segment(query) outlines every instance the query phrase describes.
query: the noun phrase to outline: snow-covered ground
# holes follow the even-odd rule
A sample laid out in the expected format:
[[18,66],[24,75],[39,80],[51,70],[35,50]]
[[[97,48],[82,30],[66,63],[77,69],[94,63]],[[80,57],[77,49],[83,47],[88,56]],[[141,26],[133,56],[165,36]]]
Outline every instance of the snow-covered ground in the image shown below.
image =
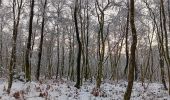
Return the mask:
[[[95,83],[85,82],[81,88],[82,89],[77,89],[73,86],[76,83],[68,81],[64,80],[57,81],[47,80],[49,81],[35,82],[25,83],[17,81],[13,83],[10,95],[5,92],[7,87],[7,82],[0,80],[0,100],[123,100],[123,96],[127,86],[127,82],[123,81],[115,82],[106,82],[101,85],[101,89],[99,90],[95,89]],[[137,82],[134,82],[133,92],[131,98],[131,100],[170,100],[170,98],[168,95],[168,91],[164,90],[162,85],[158,83],[146,83],[143,87],[142,84]]]

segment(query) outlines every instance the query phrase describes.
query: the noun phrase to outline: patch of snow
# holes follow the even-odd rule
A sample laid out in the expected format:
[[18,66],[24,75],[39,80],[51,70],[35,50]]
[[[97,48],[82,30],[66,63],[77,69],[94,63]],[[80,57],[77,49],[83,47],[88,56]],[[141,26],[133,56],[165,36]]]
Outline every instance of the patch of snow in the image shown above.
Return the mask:
[[[98,96],[94,96],[92,93],[93,89],[95,88],[95,84],[94,83],[86,82],[82,85],[80,89],[76,89],[74,86],[75,83],[73,82],[68,81],[64,80],[60,81],[53,81],[49,80],[45,82],[32,82],[26,83],[17,81],[13,83],[10,94],[7,94],[5,90],[7,87],[7,82],[3,81],[0,80],[0,99],[3,100],[16,100],[14,94],[18,92],[19,94],[20,99],[21,97],[27,100],[74,100],[123,100],[123,97],[127,86],[127,82],[123,81],[116,82],[110,83],[105,83],[101,84],[100,93],[100,95]],[[170,98],[168,94],[168,91],[164,90],[162,84],[156,83],[152,83],[146,84],[148,83],[144,84],[149,86],[146,88],[143,87],[141,83],[137,82],[134,82],[133,93],[132,91],[131,99],[134,100],[170,100]]]

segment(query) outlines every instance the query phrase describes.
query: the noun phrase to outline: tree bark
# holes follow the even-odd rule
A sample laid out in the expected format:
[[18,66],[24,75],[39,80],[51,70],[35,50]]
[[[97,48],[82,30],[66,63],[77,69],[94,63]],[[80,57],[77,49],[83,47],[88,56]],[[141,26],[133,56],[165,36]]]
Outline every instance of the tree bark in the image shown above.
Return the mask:
[[27,45],[25,57],[25,69],[26,77],[25,75],[26,79],[26,82],[31,81],[31,74],[30,61],[30,57],[31,43],[32,32],[32,28],[34,13],[34,0],[31,0],[30,4],[31,2],[30,7],[30,12],[29,27],[29,33],[27,43]]
[[[17,42],[18,28],[20,20],[20,15],[22,6],[22,2],[23,0],[20,1],[20,4],[16,4],[16,2],[17,1],[13,0],[13,30],[12,45],[12,50],[10,63],[9,68],[9,78],[7,91],[9,94],[12,86],[12,83],[13,79],[14,71],[16,68],[16,46]],[[18,5],[18,11],[17,17],[16,17],[15,13],[16,14],[15,8],[17,7],[16,5]]]
[[[159,56],[159,63],[161,71],[161,76],[162,84],[164,85],[164,89],[167,90],[168,89],[166,85],[165,77],[164,64],[164,59],[165,61],[164,56],[164,43],[163,45],[164,41],[164,38],[162,30],[162,19],[161,8],[160,9],[160,26],[161,28],[159,29],[157,21],[156,23],[156,18],[155,14],[149,6],[150,5],[146,2],[148,1],[146,0],[145,3],[150,13],[150,15],[153,21],[156,28],[156,31],[158,32],[156,32],[158,44]],[[161,36],[160,34],[161,32]]]
[[126,74],[128,68],[129,62],[129,53],[128,40],[129,26],[129,0],[127,0],[127,6],[128,10],[127,17],[127,21],[126,26],[127,24],[126,29],[126,33],[125,37],[126,35],[125,41],[126,55],[126,63],[124,71],[124,74]]
[[87,0],[87,4],[86,7],[87,5],[86,15],[87,25],[86,38],[86,58],[85,56],[86,60],[85,63],[86,61],[85,75],[85,79],[86,81],[89,77],[90,72],[88,71],[90,71],[89,64],[89,48],[88,50],[89,46],[89,9],[88,4],[89,6],[88,2],[89,4],[88,0]]
[[45,11],[47,3],[47,0],[45,0],[44,6],[43,9],[42,19],[42,23],[41,26],[42,24],[41,29],[41,35],[39,47],[38,56],[38,61],[36,75],[36,79],[39,80],[40,72],[41,59],[42,53],[42,49],[44,36],[44,32],[45,18]]
[[130,22],[132,34],[132,38],[131,51],[130,64],[129,68],[130,66],[129,70],[128,79],[128,86],[125,93],[124,98],[124,100],[130,100],[132,90],[134,78],[134,71],[136,64],[136,52],[135,54],[136,50],[137,40],[137,36],[135,24],[134,21],[136,20],[134,19],[135,15],[134,17],[135,11],[134,0],[130,0]]
[[80,79],[81,81],[80,76],[80,69],[81,65],[80,67],[81,63],[81,56],[82,46],[81,41],[79,35],[78,21],[77,17],[78,5],[78,0],[76,0],[75,3],[74,15],[74,19],[76,34],[77,41],[78,43],[78,47],[77,60],[77,81],[75,87],[79,89],[80,87]]
[[[168,76],[169,84],[169,96],[170,94],[170,60],[169,53],[168,40],[168,35],[166,25],[166,18],[164,6],[164,1],[162,0],[159,1],[161,2],[160,5],[162,14],[162,18],[163,22],[162,20],[163,24],[162,22],[163,26],[162,25],[165,37],[165,58],[167,65]],[[163,32],[162,31],[162,33],[163,33]]]
[[98,43],[98,49],[97,54],[99,58],[98,65],[97,74],[96,83],[96,87],[99,88],[100,88],[101,82],[102,82],[103,72],[103,66],[105,51],[105,40],[107,36],[105,38],[104,35],[104,14],[105,16],[104,12],[109,6],[110,5],[110,1],[108,0],[108,1],[104,8],[101,7],[98,0],[96,0],[95,7],[98,19],[99,27],[97,39]]

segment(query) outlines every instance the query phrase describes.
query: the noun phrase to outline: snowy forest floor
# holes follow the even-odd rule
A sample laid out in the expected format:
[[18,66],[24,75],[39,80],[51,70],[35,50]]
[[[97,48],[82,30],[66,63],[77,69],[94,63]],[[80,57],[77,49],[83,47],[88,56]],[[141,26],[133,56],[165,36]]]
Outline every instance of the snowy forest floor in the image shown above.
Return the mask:
[[[127,82],[120,80],[122,81],[116,82],[109,82],[109,81],[102,83],[101,88],[100,90],[95,90],[95,83],[85,82],[81,87],[81,89],[76,89],[74,86],[75,83],[63,79],[59,81],[47,80],[49,81],[32,82],[26,83],[18,81],[14,81],[12,87],[10,94],[6,94],[7,83],[6,81],[1,79],[0,82],[0,100],[123,100],[123,96],[127,86]],[[138,82],[134,82],[133,91],[132,95],[131,96],[131,100],[170,100],[170,98],[168,95],[168,91],[164,90],[162,84],[158,83],[146,83],[143,87],[142,84]]]

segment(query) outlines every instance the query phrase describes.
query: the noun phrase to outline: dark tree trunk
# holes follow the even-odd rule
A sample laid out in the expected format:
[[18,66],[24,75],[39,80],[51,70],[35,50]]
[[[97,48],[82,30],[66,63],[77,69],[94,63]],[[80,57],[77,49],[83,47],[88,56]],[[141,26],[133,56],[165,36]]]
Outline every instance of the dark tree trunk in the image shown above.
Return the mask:
[[42,53],[42,49],[44,36],[44,32],[45,18],[45,11],[47,3],[47,0],[45,0],[43,11],[42,19],[42,23],[41,26],[42,24],[41,29],[41,35],[39,47],[38,56],[38,61],[36,75],[36,79],[39,80],[40,72],[41,59]]
[[62,34],[62,57],[61,70],[61,76],[65,75],[64,74],[64,72],[65,68],[64,70],[65,64],[65,47],[64,49],[65,41],[65,30]]
[[136,55],[135,51],[136,53],[137,38],[136,29],[134,21],[135,21],[134,17],[135,17],[134,15],[135,11],[134,0],[130,0],[130,22],[132,34],[132,38],[131,51],[130,64],[129,68],[130,66],[129,70],[128,79],[128,86],[125,93],[124,98],[124,100],[130,100],[132,90],[134,78],[134,70],[136,66],[136,60],[135,53]]
[[85,63],[86,61],[85,75],[85,79],[86,81],[89,77],[90,72],[89,63],[89,48],[88,50],[89,46],[89,6],[88,8],[89,4],[88,0],[87,1],[87,6],[86,4],[87,10],[86,9],[87,16],[86,14],[87,25],[86,38],[86,58],[85,56],[86,60]]
[[95,7],[98,19],[99,26],[98,37],[97,35],[98,47],[98,51],[97,51],[99,59],[98,64],[97,76],[96,81],[96,87],[99,88],[100,88],[101,82],[102,82],[103,72],[103,64],[104,60],[105,48],[105,38],[107,37],[104,37],[104,11],[106,10],[110,3],[108,0],[108,2],[104,8],[101,8],[101,7],[98,0],[96,0]]
[[126,74],[128,68],[129,62],[129,53],[128,40],[128,35],[129,31],[128,33],[129,29],[129,0],[127,0],[127,6],[128,10],[127,17],[127,21],[126,26],[127,24],[126,29],[126,33],[125,38],[126,36],[125,41],[126,55],[126,63],[124,71],[124,74]]
[[69,74],[71,74],[70,78],[73,82],[75,79],[75,75],[74,77],[75,71],[74,70],[75,62],[74,57],[75,59],[74,53],[75,55],[75,47],[74,49],[75,43],[75,37],[73,33],[73,39],[72,43],[73,41],[72,46],[72,54],[71,65],[72,69],[71,67],[71,73]]
[[[72,64],[71,65],[72,60],[72,56],[73,58],[72,53],[73,53],[72,50],[72,43],[71,34],[69,37],[69,62],[68,75],[66,76],[70,77],[71,72],[71,68]],[[69,29],[69,34],[73,33],[72,32],[71,30],[72,30],[71,26]]]
[[31,2],[30,7],[30,12],[29,27],[29,33],[27,43],[27,45],[25,57],[25,68],[26,78],[26,82],[31,81],[31,74],[30,61],[30,57],[31,43],[32,32],[32,28],[34,13],[34,0],[31,0],[30,4]]
[[169,53],[168,40],[168,34],[166,26],[166,18],[164,5],[164,1],[162,0],[159,1],[162,3],[160,3],[162,15],[162,23],[163,21],[162,25],[163,29],[162,34],[164,30],[165,40],[165,55],[166,57],[165,58],[167,65],[168,76],[169,84],[169,96],[170,94],[170,60]]
[[[59,25],[57,25],[57,68],[56,75],[56,79],[58,79],[59,72],[60,64],[60,41],[59,38],[60,40],[60,36],[59,33],[60,35],[59,29]],[[59,14],[58,12],[58,16],[59,18]]]
[[76,0],[75,3],[74,15],[74,19],[76,34],[76,36],[78,44],[78,48],[77,61],[77,81],[75,87],[79,89],[80,87],[80,79],[81,81],[80,76],[80,71],[81,59],[81,55],[82,47],[79,35],[78,21],[77,17],[78,7],[78,0]]

